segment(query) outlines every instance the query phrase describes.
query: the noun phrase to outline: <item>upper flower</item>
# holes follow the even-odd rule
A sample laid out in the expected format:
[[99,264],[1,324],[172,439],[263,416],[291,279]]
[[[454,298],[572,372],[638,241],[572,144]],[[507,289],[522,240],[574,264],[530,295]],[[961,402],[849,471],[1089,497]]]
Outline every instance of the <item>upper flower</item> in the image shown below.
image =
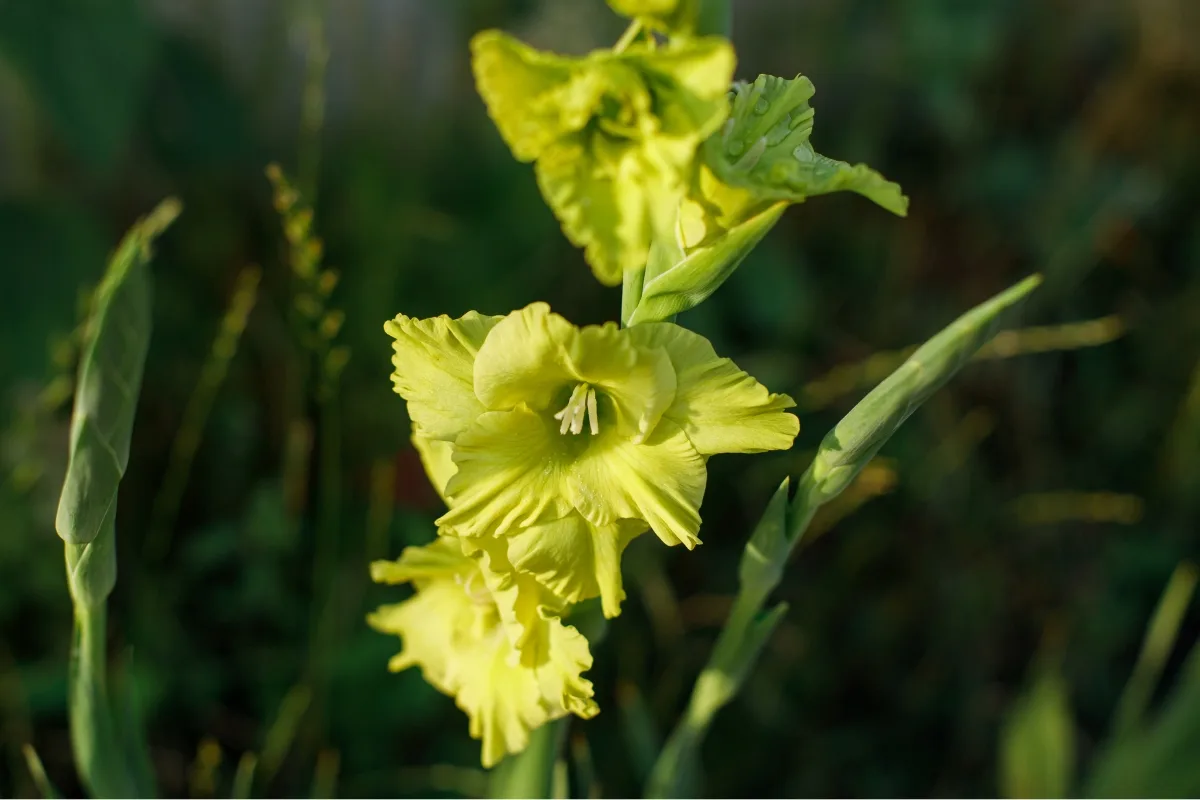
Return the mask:
[[[393,386],[407,401],[416,439],[440,444],[425,444],[426,461],[456,466],[443,487],[450,511],[437,522],[463,536],[509,536],[513,560],[533,559],[541,569],[518,563],[518,567],[541,573],[571,574],[567,562],[579,555],[579,543],[599,529],[616,542],[629,539],[640,520],[668,544],[697,545],[708,455],[725,452],[755,452],[789,448],[798,430],[797,418],[783,410],[795,405],[788,396],[772,394],[729,360],[718,357],[706,339],[671,323],[650,323],[620,330],[614,323],[578,329],[540,302],[502,318],[471,313],[456,321],[444,316],[424,321],[401,316],[384,326],[395,341]],[[536,525],[560,533],[555,546],[544,545],[549,538],[521,532]],[[537,540],[518,547],[522,534]]]
[[734,51],[727,41],[715,37],[683,40],[659,48],[650,43],[638,43],[619,53],[605,49],[577,59],[538,51],[498,31],[483,31],[472,40],[473,62],[478,88],[501,134],[519,160],[535,162],[540,189],[572,242],[585,249],[585,256],[599,280],[608,285],[620,284],[624,271],[644,267],[652,238],[657,234],[670,235],[681,200],[694,173],[698,146],[724,122],[729,110],[727,95],[734,67]]
[[506,754],[520,752],[527,745],[529,731],[572,712],[587,719],[597,713],[591,683],[580,676],[593,664],[585,637],[553,615],[563,603],[531,579],[514,573],[509,565],[491,563],[495,554],[466,555],[461,540],[444,535],[425,547],[407,547],[397,561],[377,561],[370,566],[373,580],[383,583],[413,583],[418,593],[403,603],[382,606],[367,618],[375,629],[401,636],[404,648],[388,664],[394,672],[418,664],[426,680],[443,692],[456,698],[457,705],[470,716],[470,735],[482,740],[482,764],[490,768]]

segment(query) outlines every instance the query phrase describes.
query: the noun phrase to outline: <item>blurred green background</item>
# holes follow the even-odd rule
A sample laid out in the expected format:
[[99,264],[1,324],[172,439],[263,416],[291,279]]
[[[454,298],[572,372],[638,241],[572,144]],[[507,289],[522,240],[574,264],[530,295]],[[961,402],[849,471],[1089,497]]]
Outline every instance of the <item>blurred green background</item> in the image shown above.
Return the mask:
[[[580,324],[615,318],[620,292],[599,288],[541,200],[530,168],[511,159],[473,90],[466,43],[475,30],[498,25],[539,46],[575,53],[613,42],[622,26],[599,0],[313,0],[0,0],[0,795],[33,793],[20,745],[33,743],[60,789],[77,794],[66,724],[66,663],[72,620],[53,517],[66,458],[70,386],[82,303],[123,231],[167,194],[180,197],[185,212],[157,246],[154,331],[118,518],[121,571],[110,620],[115,673],[142,698],[155,772],[165,795],[226,796],[242,754],[261,753],[257,795],[448,795],[486,792],[465,717],[414,672],[390,675],[385,662],[399,644],[366,628],[365,612],[405,591],[368,585],[366,561],[430,539],[439,505],[408,442],[405,408],[389,387],[390,347],[381,323],[396,314],[503,313],[540,298]],[[956,796],[998,793],[999,734],[1040,652],[1060,663],[1084,768],[1095,760],[1156,601],[1174,567],[1200,551],[1200,48],[1200,6],[1189,0],[748,0],[734,3],[739,77],[804,72],[817,84],[815,147],[831,157],[870,163],[912,197],[910,217],[898,220],[854,195],[819,198],[794,208],[714,298],[682,319],[769,386],[797,397],[803,429],[791,453],[714,459],[698,551],[667,550],[645,536],[626,555],[630,599],[594,656],[599,718],[572,726],[568,752],[593,761],[605,795],[638,794],[657,740],[673,723],[729,605],[741,546],[779,479],[802,470],[821,436],[882,375],[870,356],[917,344],[974,304],[1035,270],[1047,277],[1018,320],[1028,327],[1103,320],[1049,342],[1047,351],[973,364],[918,412],[835,507],[820,516],[778,593],[792,608],[740,698],[720,716],[704,751],[707,795]],[[278,160],[316,204],[315,229],[340,280],[327,306],[346,315],[335,343],[350,355],[328,400],[293,313],[297,290],[264,167]],[[159,516],[172,448],[244,269],[262,266],[258,297],[210,411],[167,539]],[[1166,664],[1169,686],[1200,627],[1193,609]],[[1192,730],[1177,757],[1200,760],[1200,731]],[[1194,772],[1159,793],[1200,793]]]

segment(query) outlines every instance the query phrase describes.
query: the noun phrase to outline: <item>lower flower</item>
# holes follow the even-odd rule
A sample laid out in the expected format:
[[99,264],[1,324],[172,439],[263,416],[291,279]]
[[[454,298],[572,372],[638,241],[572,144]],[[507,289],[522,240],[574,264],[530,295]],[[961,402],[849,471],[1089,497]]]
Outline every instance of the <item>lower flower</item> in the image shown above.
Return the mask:
[[481,762],[489,768],[506,755],[524,750],[531,730],[571,712],[586,719],[597,714],[591,682],[580,676],[593,664],[586,638],[558,618],[564,601],[504,563],[494,563],[505,556],[483,550],[468,556],[459,538],[443,535],[427,546],[406,548],[397,561],[375,561],[371,566],[372,580],[382,583],[413,583],[417,594],[402,603],[383,606],[368,616],[368,623],[381,632],[399,635],[403,649],[388,663],[392,672],[419,665],[427,682],[456,699],[456,704],[470,716],[470,736],[482,740]]

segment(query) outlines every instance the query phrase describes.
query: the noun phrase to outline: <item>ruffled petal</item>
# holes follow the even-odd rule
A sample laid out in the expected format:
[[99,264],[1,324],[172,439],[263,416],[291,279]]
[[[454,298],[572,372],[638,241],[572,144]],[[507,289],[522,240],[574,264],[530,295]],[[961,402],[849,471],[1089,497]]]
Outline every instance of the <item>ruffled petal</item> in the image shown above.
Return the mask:
[[701,336],[671,323],[645,323],[628,328],[628,334],[644,348],[661,348],[667,353],[675,370],[677,385],[673,403],[664,416],[681,426],[698,452],[706,456],[718,453],[750,453],[789,449],[800,428],[797,416],[783,411],[796,405],[790,396],[772,393],[728,359],[718,357],[708,340]]
[[549,144],[562,136],[582,129],[598,110],[604,94],[613,89],[605,71],[594,69],[596,57],[588,59],[567,58],[536,50],[499,31],[489,30],[477,34],[471,41],[472,63],[478,89],[498,130],[518,160],[528,162],[538,158]]
[[463,541],[464,550],[478,559],[480,571],[496,605],[499,616],[510,642],[519,653],[521,663],[526,666],[535,666],[548,660],[550,645],[545,619],[548,614],[562,614],[568,603],[529,573],[516,570],[509,559],[507,538],[481,537]]
[[697,536],[700,524],[699,510],[706,483],[705,462],[679,426],[664,418],[645,442],[638,445],[614,432],[595,437],[572,464],[568,481],[572,501],[581,514],[595,525],[610,525],[621,519],[643,519],[664,542],[670,545],[682,543],[690,549],[700,542]]
[[573,380],[565,357],[579,332],[568,320],[550,311],[549,304],[536,302],[505,317],[491,332],[480,348],[473,375],[474,392],[489,410],[510,410],[522,403],[538,411],[546,410]]
[[733,46],[723,37],[711,36],[691,39],[642,53],[632,54],[656,90],[656,109],[660,115],[659,124],[664,134],[686,140],[691,144],[693,154],[695,146],[718,130],[729,114],[728,94],[735,70],[736,58]]
[[652,215],[658,204],[646,189],[662,181],[645,157],[647,153],[630,139],[615,139],[587,131],[560,139],[546,148],[537,162],[535,171],[539,188],[571,244],[584,249],[586,259],[597,279],[606,286],[620,285],[624,271],[644,267],[656,221]]
[[564,624],[556,619],[547,619],[550,646],[547,661],[536,669],[541,694],[551,705],[553,718],[565,715],[557,710],[572,713],[587,720],[599,713],[599,708],[593,699],[593,687],[590,681],[581,677],[581,673],[591,668],[593,661],[586,638],[573,627]]
[[370,564],[371,579],[377,583],[396,584],[427,581],[432,579],[449,578],[468,573],[477,568],[466,554],[458,540],[447,537],[437,539],[425,546],[411,546],[404,549],[398,560],[378,560]]
[[445,501],[445,489],[450,479],[458,469],[453,460],[453,447],[450,442],[424,437],[414,432],[411,438],[413,444],[419,455],[428,477],[441,498]]
[[445,315],[429,319],[416,319],[401,315],[383,325],[385,331],[395,339],[392,378],[395,391],[405,399],[417,433],[431,439],[452,440],[486,410],[475,396],[473,385],[473,371],[476,355],[487,334],[502,318],[470,312],[456,321]]
[[647,525],[639,520],[620,520],[611,525],[593,526],[577,512],[560,520],[522,530],[507,538],[507,556],[518,571],[530,574],[539,583],[564,600],[573,603],[600,596],[605,616],[611,618],[619,616],[621,603],[625,597],[620,568],[621,556],[628,543],[647,530]]
[[522,405],[511,411],[485,413],[454,444],[454,460],[459,468],[447,485],[446,494],[450,501],[450,511],[436,522],[462,536],[503,535],[513,528],[530,526],[565,516],[572,508],[566,497],[563,467],[567,460],[567,439],[551,428],[545,417]]
[[568,360],[574,379],[595,386],[599,394],[614,404],[619,431],[626,437],[646,437],[654,429],[665,410],[675,398],[675,374],[668,357],[659,349],[636,347],[626,331],[618,328],[614,322],[599,326],[584,327],[573,341]]
[[406,602],[382,606],[367,617],[368,624],[379,632],[403,636],[403,649],[388,662],[389,671],[397,672],[418,664],[426,681],[444,693],[453,693],[457,658],[456,631],[470,625],[474,615],[470,600],[452,580],[442,580],[419,592]]
[[469,733],[482,741],[481,762],[490,768],[506,754],[520,752],[528,743],[529,731],[571,712],[588,718],[597,712],[591,683],[580,675],[593,663],[584,638],[538,605],[531,621],[544,645],[537,660],[525,661],[504,632],[507,594],[491,595],[485,590],[494,577],[480,572],[481,561],[467,559],[468,573],[443,574],[423,568],[429,561],[438,562],[457,548],[460,559],[462,549],[453,537],[445,537],[423,548],[409,548],[399,561],[415,567],[410,573],[417,583],[417,593],[405,602],[381,607],[367,618],[375,629],[402,637],[402,651],[388,663],[393,671],[419,665],[426,680],[444,693],[455,697],[457,705],[470,716]]
[[601,414],[616,420],[625,436],[647,435],[674,398],[675,375],[669,359],[661,348],[640,348],[615,324],[577,328],[540,301],[509,315],[493,329],[479,351],[474,376],[476,395],[491,409],[508,410],[523,402],[537,411],[557,410],[554,406],[566,402],[575,385],[585,382],[595,387],[600,396]]

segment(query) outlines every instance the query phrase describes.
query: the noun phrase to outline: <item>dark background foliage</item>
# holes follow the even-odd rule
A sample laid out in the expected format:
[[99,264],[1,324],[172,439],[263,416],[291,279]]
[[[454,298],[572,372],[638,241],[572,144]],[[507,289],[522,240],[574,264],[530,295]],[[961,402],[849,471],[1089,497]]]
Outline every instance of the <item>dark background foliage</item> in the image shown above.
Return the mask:
[[[540,199],[530,167],[513,162],[472,89],[466,42],[474,30],[499,25],[538,45],[575,53],[616,40],[621,24],[600,3],[523,0],[264,2],[209,0],[0,0],[0,732],[0,794],[33,792],[19,747],[33,742],[59,788],[78,793],[66,732],[65,677],[71,618],[53,515],[65,461],[72,330],[119,234],[167,194],[181,197],[185,211],[157,248],[154,332],[118,520],[121,574],[110,617],[115,670],[142,698],[155,770],[165,794],[226,795],[239,757],[261,751],[258,793],[295,795],[335,785],[341,795],[453,794],[482,788],[464,716],[416,674],[385,671],[397,643],[367,629],[364,612],[404,592],[367,585],[366,561],[429,539],[438,504],[407,441],[407,416],[388,381],[390,349],[380,325],[393,314],[503,313],[540,298],[581,324],[615,317],[619,292],[598,287]],[[747,0],[735,4],[739,75],[807,73],[818,87],[815,146],[829,156],[873,164],[913,198],[909,218],[898,220],[854,195],[819,198],[792,209],[724,289],[683,320],[767,384],[799,399],[803,430],[791,453],[714,458],[699,550],[667,550],[645,536],[626,556],[630,601],[594,655],[600,717],[572,727],[571,752],[591,751],[605,794],[636,794],[657,738],[673,723],[729,605],[740,547],[778,480],[803,468],[821,436],[871,385],[851,372],[840,391],[820,392],[828,370],[921,341],[973,304],[1035,270],[1047,277],[1019,322],[1046,326],[1118,315],[1124,333],[1108,344],[976,363],[912,417],[841,505],[819,519],[779,591],[792,608],[740,698],[720,716],[704,750],[711,795],[994,795],[998,731],[1039,650],[1061,656],[1079,729],[1081,762],[1093,759],[1159,593],[1176,563],[1197,556],[1200,483],[1200,18],[1192,0]],[[350,351],[334,402],[318,403],[293,322],[294,285],[263,167],[277,160],[315,195],[316,231],[341,279],[329,302],[346,316],[336,342]],[[207,421],[164,560],[147,556],[153,509],[184,414],[242,269],[262,265],[262,291]],[[305,123],[305,84],[325,43],[324,124]],[[1036,496],[1066,492],[1056,509],[1039,511]],[[1196,640],[1195,613],[1185,622],[1180,649]]]

